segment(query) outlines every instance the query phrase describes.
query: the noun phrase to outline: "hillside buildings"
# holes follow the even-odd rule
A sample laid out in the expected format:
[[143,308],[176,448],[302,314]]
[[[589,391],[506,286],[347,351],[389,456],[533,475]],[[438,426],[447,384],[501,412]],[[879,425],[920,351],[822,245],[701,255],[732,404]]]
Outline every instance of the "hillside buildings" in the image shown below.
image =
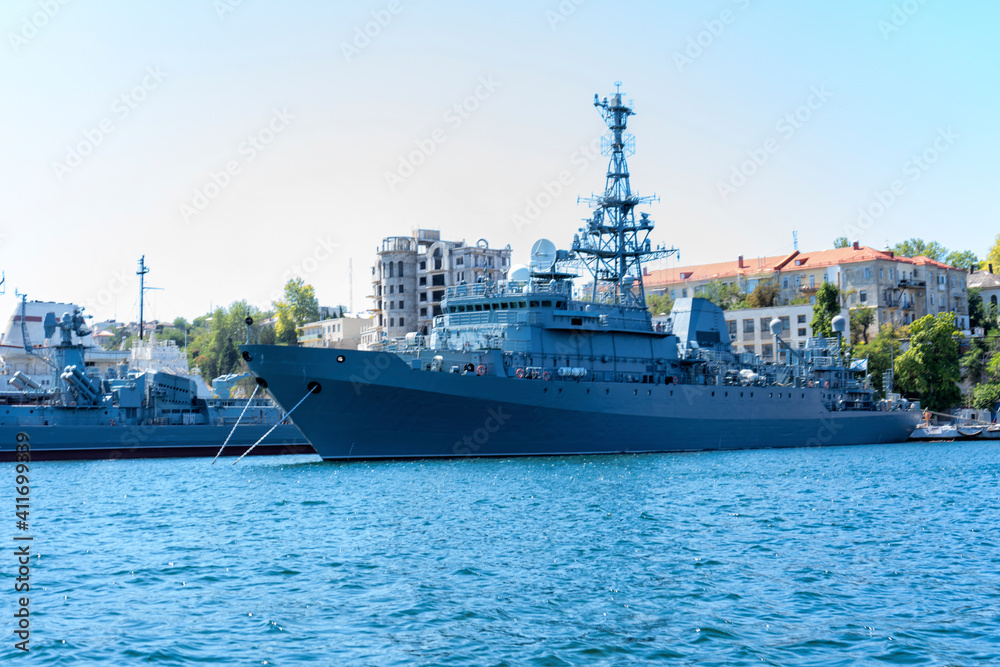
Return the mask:
[[890,249],[878,250],[855,243],[849,247],[811,252],[794,251],[790,254],[746,260],[742,256],[733,261],[645,272],[644,281],[647,292],[668,294],[674,298],[697,295],[702,288],[714,281],[737,285],[750,292],[762,280],[776,280],[780,289],[778,300],[784,304],[815,304],[815,295],[824,282],[832,282],[846,295],[845,306],[853,310],[862,307],[873,308],[875,317],[869,333],[875,334],[881,325],[888,323],[906,325],[924,316],[948,311],[955,313],[957,328],[964,330],[969,328],[966,271],[925,257],[896,257]]

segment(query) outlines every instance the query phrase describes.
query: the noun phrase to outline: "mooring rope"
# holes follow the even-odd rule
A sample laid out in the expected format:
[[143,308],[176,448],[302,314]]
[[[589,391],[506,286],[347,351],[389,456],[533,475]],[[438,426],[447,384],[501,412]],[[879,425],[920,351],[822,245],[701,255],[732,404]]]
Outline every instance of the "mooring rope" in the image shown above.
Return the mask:
[[214,464],[222,452],[229,441],[250,405],[257,392],[261,385],[256,385],[251,395],[251,396],[233,427],[211,464]]
[[286,414],[282,420],[281,420],[273,426],[256,442],[233,463],[234,466],[237,463],[259,444],[288,417],[296,410],[317,387],[317,385],[313,384],[299,402],[290,410]]

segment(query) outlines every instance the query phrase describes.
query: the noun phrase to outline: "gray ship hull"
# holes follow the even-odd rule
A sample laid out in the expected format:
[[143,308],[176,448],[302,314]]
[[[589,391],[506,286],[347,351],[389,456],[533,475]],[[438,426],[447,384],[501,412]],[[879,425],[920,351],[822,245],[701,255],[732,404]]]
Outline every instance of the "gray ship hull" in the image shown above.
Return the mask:
[[590,382],[556,379],[551,381],[412,370],[399,356],[388,353],[247,345],[250,369],[267,383],[271,395],[288,411],[305,395],[311,382],[319,383],[320,391],[306,398],[292,418],[323,459],[355,459],[639,453],[893,443],[906,441],[920,419],[917,412],[830,411],[824,389]]
[[[91,426],[79,425],[67,426],[22,425],[18,426],[0,426],[0,461],[14,461],[17,433],[24,433],[28,435],[32,460],[148,458],[215,456],[232,429],[231,426],[200,425],[114,426],[109,425]],[[307,443],[298,428],[290,424],[280,424],[263,443],[254,449],[251,455],[315,453],[312,446]],[[239,455],[266,433],[270,426],[254,424],[238,426],[222,455],[228,456]]]

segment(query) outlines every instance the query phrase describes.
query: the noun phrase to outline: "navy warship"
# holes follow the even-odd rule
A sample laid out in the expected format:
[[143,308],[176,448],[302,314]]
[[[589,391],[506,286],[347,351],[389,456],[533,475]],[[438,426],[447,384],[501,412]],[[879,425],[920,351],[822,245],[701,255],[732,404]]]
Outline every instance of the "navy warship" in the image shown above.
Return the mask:
[[[81,309],[76,307],[58,317],[51,310],[44,315],[44,336],[59,341],[53,346],[34,348],[28,335],[26,299],[22,296],[20,322],[24,351],[37,367],[47,368],[47,373],[31,376],[17,369],[0,390],[0,461],[12,461],[19,432],[29,436],[33,460],[215,456],[228,438],[226,454],[240,454],[267,434],[266,440],[251,453],[255,454],[314,453],[312,448],[295,425],[285,419],[284,413],[270,398],[232,399],[229,390],[243,375],[231,375],[213,379],[214,396],[199,378],[154,368],[157,364],[138,369],[123,363],[116,369],[108,367],[103,377],[95,372],[95,363],[86,357],[91,333]],[[140,349],[148,357],[151,349],[147,346]]]
[[[632,110],[619,92],[594,102],[609,128],[604,144],[610,159],[604,193],[589,199],[593,211],[566,251],[543,239],[532,248],[531,267],[512,271],[505,280],[448,287],[429,336],[413,333],[370,350],[351,351],[247,344],[241,352],[258,381],[284,408],[295,405],[294,421],[324,459],[355,459],[640,453],[905,442],[920,419],[914,405],[902,400],[882,400],[852,371],[840,344],[847,320],[835,317],[836,338],[812,338],[804,349],[792,349],[783,338],[780,319],[770,324],[780,363],[767,363],[754,354],[734,352],[721,308],[702,298],[678,298],[665,325],[654,326],[645,302],[642,263],[676,253],[676,248],[650,247],[654,220],[634,209],[652,199],[632,193],[626,159],[633,142],[625,127]],[[573,280],[584,267],[592,280],[585,295],[574,297]]]

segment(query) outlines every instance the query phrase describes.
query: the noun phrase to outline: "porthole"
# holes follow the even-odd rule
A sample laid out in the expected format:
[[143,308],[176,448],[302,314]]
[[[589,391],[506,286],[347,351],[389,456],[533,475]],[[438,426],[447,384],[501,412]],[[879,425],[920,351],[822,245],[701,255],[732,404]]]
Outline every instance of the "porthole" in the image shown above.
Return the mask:
[[336,357],[337,362],[340,363],[344,363],[346,359],[346,357],[345,356],[341,354]]

